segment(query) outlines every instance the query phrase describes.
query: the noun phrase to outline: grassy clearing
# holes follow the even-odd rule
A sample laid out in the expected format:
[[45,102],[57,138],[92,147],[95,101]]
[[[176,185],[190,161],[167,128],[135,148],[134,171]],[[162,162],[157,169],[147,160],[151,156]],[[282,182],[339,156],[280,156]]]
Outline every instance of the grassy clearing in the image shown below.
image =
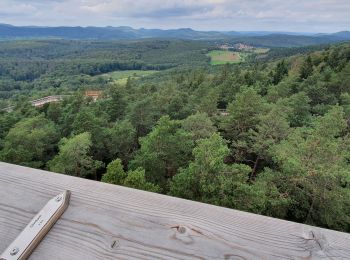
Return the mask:
[[256,54],[267,54],[265,53],[269,52],[270,49],[266,48],[256,48],[252,51]]
[[211,51],[206,55],[210,57],[210,64],[213,65],[220,65],[228,63],[238,63],[245,62],[249,56],[254,55],[252,54],[261,55],[268,53],[270,49],[266,48],[254,48],[249,50],[239,51],[219,50],[215,50]]
[[219,65],[229,63],[239,63],[243,61],[244,59],[242,53],[230,51],[222,50],[214,50],[212,51],[211,51],[207,54],[210,58],[211,59],[210,61],[211,65]]
[[123,71],[116,71],[100,75],[101,76],[110,78],[118,83],[123,85],[126,84],[129,77],[134,79],[151,75],[158,72],[159,71],[153,70],[127,70]]

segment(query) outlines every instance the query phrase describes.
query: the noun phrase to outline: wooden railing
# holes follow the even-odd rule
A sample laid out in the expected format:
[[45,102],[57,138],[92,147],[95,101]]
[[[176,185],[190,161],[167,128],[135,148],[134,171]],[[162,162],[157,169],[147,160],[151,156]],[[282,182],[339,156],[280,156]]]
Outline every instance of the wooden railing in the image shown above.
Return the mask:
[[68,189],[72,191],[70,206],[35,250],[30,259],[68,259],[72,260],[107,259],[350,259],[350,234],[295,223],[239,211],[127,188],[20,166],[0,162],[0,253],[4,250],[48,200],[62,191]]

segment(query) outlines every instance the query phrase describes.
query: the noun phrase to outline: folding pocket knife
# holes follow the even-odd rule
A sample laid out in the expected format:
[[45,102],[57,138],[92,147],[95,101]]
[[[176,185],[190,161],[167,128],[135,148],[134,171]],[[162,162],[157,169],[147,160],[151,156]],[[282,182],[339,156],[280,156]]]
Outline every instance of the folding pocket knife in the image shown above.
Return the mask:
[[49,231],[55,223],[60,217],[64,212],[68,206],[70,197],[70,191],[67,190],[51,199],[44,207],[30,222],[25,228],[0,256],[0,260],[22,260],[27,259],[35,248]]

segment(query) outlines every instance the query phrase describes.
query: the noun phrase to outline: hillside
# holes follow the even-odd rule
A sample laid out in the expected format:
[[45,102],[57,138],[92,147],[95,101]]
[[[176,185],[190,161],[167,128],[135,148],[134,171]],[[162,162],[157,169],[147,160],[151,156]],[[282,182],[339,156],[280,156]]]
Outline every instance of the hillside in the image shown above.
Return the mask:
[[214,31],[198,31],[188,28],[163,30],[159,29],[135,29],[127,26],[115,27],[107,26],[109,27],[45,27],[25,26],[21,27],[4,24],[0,24],[0,39],[26,39],[49,38],[84,40],[130,40],[150,38],[157,38],[199,40],[220,40],[236,42],[242,42],[253,45],[271,47],[293,47],[320,44],[333,43],[343,41],[350,40],[350,32],[346,31],[332,34],[317,34],[313,35],[309,34],[282,32],[274,32],[264,31],[260,32]]
[[[213,41],[166,40],[143,39],[141,40],[119,41],[87,41],[65,40],[30,40],[0,41],[0,109],[10,105],[10,99],[17,99],[24,95],[29,98],[34,99],[49,95],[64,94],[81,88],[90,89],[104,89],[109,83],[109,78],[102,75],[114,72],[132,76],[133,71],[162,71],[163,75],[168,75],[168,70],[182,70],[206,68],[213,70],[216,68],[209,68],[210,64],[241,63],[241,67],[256,62],[265,62],[300,54],[304,54],[325,49],[330,45],[315,45],[304,47],[282,48],[253,48],[246,50],[238,50],[231,52],[221,52],[220,43]],[[127,82],[128,77],[121,77],[119,82]],[[224,55],[214,55],[220,53]]]
[[64,91],[73,91],[83,86],[87,88],[103,88],[107,83],[107,77],[93,77],[114,71],[149,70],[161,71],[179,66],[184,67],[197,67],[204,66],[209,62],[209,58],[205,55],[210,44],[201,41],[167,40],[157,40],[147,39],[142,40],[122,42],[118,41],[84,41],[50,40],[0,41],[0,107],[2,101],[12,97],[17,94],[35,95],[36,91],[42,92],[37,98],[47,94],[50,90],[54,94]]
[[260,36],[252,36],[234,37],[229,40],[230,43],[243,43],[256,46],[271,47],[296,47],[316,45],[333,43],[345,41],[350,41],[350,32],[342,32],[344,33],[339,33],[324,35],[307,36],[301,35],[272,34]]

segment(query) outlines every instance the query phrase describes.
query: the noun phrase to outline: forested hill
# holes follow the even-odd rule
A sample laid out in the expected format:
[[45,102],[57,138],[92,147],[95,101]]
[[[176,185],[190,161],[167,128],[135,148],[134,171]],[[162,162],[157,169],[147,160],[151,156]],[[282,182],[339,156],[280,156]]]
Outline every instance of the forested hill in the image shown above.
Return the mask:
[[[202,66],[201,62],[141,78],[129,78],[126,83],[94,77],[96,86],[103,85],[103,96],[95,102],[83,95],[84,81],[80,74],[71,74],[70,89],[79,89],[63,102],[48,104],[40,108],[34,108],[25,100],[33,85],[27,83],[18,94],[13,113],[0,112],[0,160],[62,173],[160,193],[319,226],[350,232],[350,44],[340,44],[306,54],[280,58],[276,60],[217,66]],[[23,51],[23,56],[34,57],[33,62],[42,62],[42,70],[51,69],[50,56],[27,46],[30,51]],[[51,83],[60,82],[65,73],[50,74]],[[13,62],[7,69],[15,70],[22,67],[20,62]],[[66,56],[79,56],[79,51],[75,50]],[[225,113],[218,112],[218,108],[227,109]],[[106,52],[98,50],[99,56]],[[10,50],[4,54],[13,55]]]
[[37,91],[45,92],[34,98],[38,98],[50,94],[57,94],[63,91],[73,91],[81,87],[90,88],[103,88],[107,82],[107,77],[95,77],[109,72],[134,70],[145,71],[149,70],[160,71],[179,66],[186,67],[198,67],[208,64],[209,59],[206,55],[209,44],[201,41],[169,40],[160,40],[146,39],[125,42],[121,41],[71,41],[67,40],[5,41],[0,42],[0,108],[2,107],[1,102],[18,94],[34,96]]
[[237,42],[241,42],[247,44],[256,46],[277,47],[295,47],[316,45],[333,43],[345,41],[350,41],[350,32],[339,32],[339,33],[324,35],[309,36],[301,35],[272,34],[259,36],[248,36],[234,37],[230,38],[228,42],[236,43]]
[[163,30],[159,29],[136,29],[124,26],[118,27],[47,27],[25,26],[15,26],[4,24],[0,24],[0,39],[23,39],[50,38],[87,40],[91,39],[100,40],[125,40],[151,38],[186,39],[209,40],[221,40],[237,42],[243,42],[248,44],[265,46],[270,47],[288,47],[332,43],[348,40],[350,40],[350,32],[346,31],[330,34],[314,34],[316,35],[279,32],[239,32],[231,31],[227,32],[213,31],[198,31],[188,28]]

